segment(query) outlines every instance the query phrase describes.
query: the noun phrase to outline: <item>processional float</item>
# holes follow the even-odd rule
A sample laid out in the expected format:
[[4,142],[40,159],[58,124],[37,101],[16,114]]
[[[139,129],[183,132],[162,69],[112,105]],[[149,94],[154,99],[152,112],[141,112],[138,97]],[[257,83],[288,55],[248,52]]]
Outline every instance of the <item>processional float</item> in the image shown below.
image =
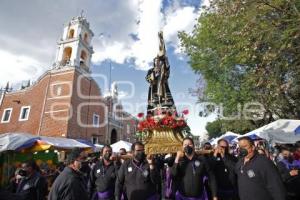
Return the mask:
[[138,134],[145,145],[145,152],[148,154],[157,154],[174,153],[182,149],[182,142],[184,135],[184,131],[187,127],[187,124],[182,114],[177,113],[174,101],[169,87],[168,80],[170,73],[170,66],[169,64],[162,32],[158,32],[159,44],[159,50],[158,54],[153,61],[153,67],[147,72],[146,79],[149,84],[147,114],[145,117],[141,112],[139,118],[142,118],[138,125]]

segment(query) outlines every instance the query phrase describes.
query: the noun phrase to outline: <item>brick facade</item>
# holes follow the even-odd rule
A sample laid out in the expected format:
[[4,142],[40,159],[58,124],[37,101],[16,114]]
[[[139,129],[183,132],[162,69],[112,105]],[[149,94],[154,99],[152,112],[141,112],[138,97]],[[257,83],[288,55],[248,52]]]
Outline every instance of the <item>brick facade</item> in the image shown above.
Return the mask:
[[[136,124],[136,120],[127,113],[128,117],[124,120],[114,118],[115,114],[109,113],[108,110],[109,101],[102,96],[100,88],[93,78],[73,67],[57,70],[50,70],[41,76],[36,83],[29,87],[18,91],[5,93],[0,104],[0,114],[1,120],[5,109],[12,108],[11,118],[9,122],[5,123],[0,122],[0,133],[15,132],[21,132],[44,136],[60,137],[77,138],[91,140],[92,138],[99,143],[108,143],[123,139],[128,140],[129,137],[132,142]],[[30,110],[28,120],[20,121],[19,118],[22,106],[30,106]],[[99,125],[93,125],[94,114],[99,116]],[[126,113],[122,111],[118,110],[119,113]]]

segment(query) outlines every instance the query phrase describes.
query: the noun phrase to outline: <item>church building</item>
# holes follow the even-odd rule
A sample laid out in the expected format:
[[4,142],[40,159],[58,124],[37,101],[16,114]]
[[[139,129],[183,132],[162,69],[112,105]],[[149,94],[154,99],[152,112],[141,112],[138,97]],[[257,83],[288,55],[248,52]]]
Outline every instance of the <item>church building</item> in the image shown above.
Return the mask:
[[[103,92],[95,80],[91,77],[91,58],[94,51],[91,42],[94,35],[86,18],[82,16],[74,18],[65,25],[61,39],[58,42],[56,57],[53,67],[40,76],[32,85],[15,91],[3,90],[0,95],[0,133],[16,132],[27,133],[41,136],[62,137],[91,140],[94,143],[113,143],[119,140],[132,140],[135,133],[137,121],[133,116],[123,110],[121,105],[115,100],[116,96],[104,97]],[[112,109],[115,107],[119,109]]]

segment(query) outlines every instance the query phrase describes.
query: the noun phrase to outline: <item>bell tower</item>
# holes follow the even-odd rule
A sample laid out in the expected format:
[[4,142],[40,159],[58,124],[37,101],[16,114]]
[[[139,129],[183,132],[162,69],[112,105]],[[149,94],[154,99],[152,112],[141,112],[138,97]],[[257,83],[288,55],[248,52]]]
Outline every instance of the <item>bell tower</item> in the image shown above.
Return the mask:
[[91,43],[92,38],[94,35],[90,28],[90,26],[85,17],[81,16],[75,17],[67,24],[64,27],[63,33],[62,37],[58,43],[58,46],[54,68],[58,69],[66,67],[75,67],[85,71],[89,73],[90,71],[91,57],[94,52]]

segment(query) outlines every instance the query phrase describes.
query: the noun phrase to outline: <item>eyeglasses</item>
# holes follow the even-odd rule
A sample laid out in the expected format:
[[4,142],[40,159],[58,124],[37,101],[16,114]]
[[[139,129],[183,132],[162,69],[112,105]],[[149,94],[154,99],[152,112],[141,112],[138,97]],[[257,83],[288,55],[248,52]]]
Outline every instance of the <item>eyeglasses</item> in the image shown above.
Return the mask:
[[137,149],[134,151],[140,152],[144,152],[146,150],[142,149]]
[[220,146],[220,147],[225,149],[226,148],[228,147],[226,146]]

